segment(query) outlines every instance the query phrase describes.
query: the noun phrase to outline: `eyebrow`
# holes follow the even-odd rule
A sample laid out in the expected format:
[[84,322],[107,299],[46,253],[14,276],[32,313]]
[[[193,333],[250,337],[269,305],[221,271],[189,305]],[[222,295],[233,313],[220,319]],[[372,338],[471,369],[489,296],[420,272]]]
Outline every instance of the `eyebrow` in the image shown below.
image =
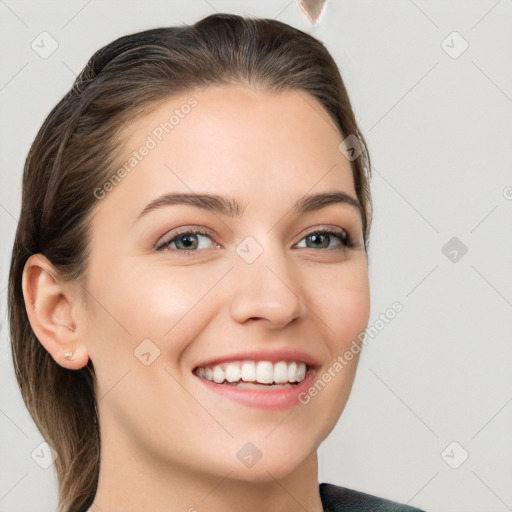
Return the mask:
[[[160,196],[147,204],[137,217],[135,222],[150,212],[166,206],[177,205],[188,205],[235,218],[243,215],[244,209],[239,203],[225,196],[207,194],[185,193],[168,193]],[[362,207],[359,201],[347,193],[340,191],[332,191],[328,192],[313,194],[306,194],[301,198],[291,207],[299,213],[304,213],[319,210],[332,204],[344,204],[352,207],[356,209],[362,214]]]

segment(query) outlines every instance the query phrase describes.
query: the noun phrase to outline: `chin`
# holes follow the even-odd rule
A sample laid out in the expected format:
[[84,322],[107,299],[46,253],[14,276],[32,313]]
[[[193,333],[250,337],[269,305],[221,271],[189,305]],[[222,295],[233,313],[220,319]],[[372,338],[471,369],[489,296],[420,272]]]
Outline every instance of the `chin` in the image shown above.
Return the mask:
[[284,465],[279,463],[267,465],[263,465],[261,460],[256,465],[251,468],[238,468],[230,473],[230,478],[246,482],[263,483],[272,482],[276,480],[280,480],[291,474],[297,469],[299,465]]
[[[240,450],[234,455],[237,457],[236,464],[232,464],[230,469],[232,473],[230,477],[244,481],[257,482],[267,482],[284,478],[291,474],[303,465],[304,461],[310,454],[303,450],[298,451],[296,443],[292,443],[288,446],[283,442],[280,450],[270,446],[257,451],[254,448],[246,446]],[[253,457],[252,461],[249,456],[247,462],[245,459],[245,453],[250,453]]]

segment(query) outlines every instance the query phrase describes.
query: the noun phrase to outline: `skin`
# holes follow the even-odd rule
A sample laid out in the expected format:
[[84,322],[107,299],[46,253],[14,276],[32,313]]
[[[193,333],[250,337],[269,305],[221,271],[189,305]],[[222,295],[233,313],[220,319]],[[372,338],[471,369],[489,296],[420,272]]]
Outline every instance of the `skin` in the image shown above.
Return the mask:
[[[281,411],[269,411],[246,406],[208,390],[191,372],[200,362],[237,351],[293,347],[306,351],[321,362],[320,377],[368,324],[370,302],[367,260],[364,249],[360,211],[340,202],[315,211],[300,214],[290,208],[304,194],[337,190],[356,198],[350,163],[337,148],[343,138],[315,98],[299,91],[267,92],[239,85],[193,92],[198,104],[96,207],[92,221],[89,261],[83,283],[60,281],[43,255],[31,256],[24,271],[23,286],[30,321],[39,340],[59,364],[73,370],[83,367],[90,358],[95,368],[102,447],[99,486],[91,512],[118,512],[206,510],[216,512],[228,510],[292,512],[299,506],[311,512],[322,512],[318,486],[317,449],[336,424],[348,398],[356,371],[357,355],[310,403]],[[143,207],[164,192],[190,192],[225,195],[242,204],[244,215],[236,218],[187,205],[161,207],[136,220]],[[189,99],[191,94],[171,97],[132,124],[125,143],[127,155],[141,146],[155,127]],[[168,245],[167,251],[157,252],[153,246],[182,226],[207,228],[213,237],[199,237],[202,247],[183,255]],[[334,235],[324,248],[306,246],[307,234],[324,225],[345,229],[357,246],[348,250]],[[250,265],[236,253],[236,247],[250,235],[264,248],[262,254]],[[148,337],[160,351],[159,357],[146,367],[133,352]],[[236,453],[249,441],[261,451],[263,457],[250,469],[240,462]],[[71,362],[63,357],[70,349],[77,355]]]

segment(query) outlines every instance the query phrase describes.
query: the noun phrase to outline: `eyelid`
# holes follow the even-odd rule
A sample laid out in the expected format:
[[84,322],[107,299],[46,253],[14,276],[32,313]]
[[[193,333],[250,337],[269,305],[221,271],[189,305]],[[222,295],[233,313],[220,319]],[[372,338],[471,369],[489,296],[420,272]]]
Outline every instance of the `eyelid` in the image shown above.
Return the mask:
[[[176,228],[167,233],[156,242],[154,246],[154,250],[159,251],[164,250],[165,246],[180,235],[190,233],[197,234],[209,237],[213,243],[217,243],[214,236],[211,231],[203,226],[193,225],[185,225]],[[175,249],[176,252],[195,252],[193,251],[187,251]]]
[[300,236],[299,242],[305,237],[312,234],[319,232],[323,232],[344,233],[348,237],[349,235],[348,230],[340,226],[333,225],[327,224],[321,224],[306,229]]
[[[301,234],[301,238],[291,247],[295,247],[307,237],[314,234],[319,234],[326,233],[334,236],[339,238],[344,249],[348,249],[352,248],[356,246],[352,240],[352,238],[348,230],[339,226],[329,225],[321,225],[308,229],[306,233]],[[323,250],[329,250],[328,248]]]
[[[335,248],[326,248],[314,249],[315,251],[326,250],[342,250],[358,248],[360,245],[351,235],[347,229],[337,225],[325,224],[320,224],[309,228],[301,233],[299,240],[291,246],[294,248],[307,237],[313,234],[322,233],[332,234],[340,240],[341,247]],[[200,225],[184,225],[173,229],[157,241],[154,246],[154,250],[157,252],[165,251],[168,244],[176,238],[183,234],[194,234],[206,236],[211,239],[212,243],[217,245],[216,249],[220,244],[216,241],[216,237],[210,229]],[[172,252],[179,253],[191,253],[204,251],[205,249],[186,250],[184,249],[166,249]]]

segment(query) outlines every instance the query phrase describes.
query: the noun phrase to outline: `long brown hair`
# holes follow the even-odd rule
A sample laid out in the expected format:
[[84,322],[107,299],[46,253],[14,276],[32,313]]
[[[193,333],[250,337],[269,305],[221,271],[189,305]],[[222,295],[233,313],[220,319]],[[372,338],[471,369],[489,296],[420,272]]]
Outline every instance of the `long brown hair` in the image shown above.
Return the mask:
[[11,259],[8,302],[13,361],[17,380],[26,406],[43,437],[58,455],[54,463],[59,486],[59,512],[74,512],[87,509],[91,505],[97,487],[100,461],[100,437],[94,388],[95,377],[92,362],[80,370],[69,370],[57,364],[35,336],[28,319],[21,285],[24,266],[30,255],[40,253],[48,258],[60,278],[66,280],[83,280],[86,270],[91,212],[99,202],[93,191],[104,184],[115,172],[124,130],[128,123],[170,96],[204,87],[243,83],[271,91],[298,90],[309,94],[319,101],[343,137],[355,136],[363,150],[355,160],[351,159],[355,189],[362,208],[363,235],[366,247],[371,223],[370,164],[365,143],[356,123],[346,90],[335,62],[322,43],[308,34],[275,20],[247,18],[225,14],[215,14],[188,26],[153,29],[119,38],[96,52],[76,80],[71,89],[49,114],[33,142],[24,166],[21,211]]

